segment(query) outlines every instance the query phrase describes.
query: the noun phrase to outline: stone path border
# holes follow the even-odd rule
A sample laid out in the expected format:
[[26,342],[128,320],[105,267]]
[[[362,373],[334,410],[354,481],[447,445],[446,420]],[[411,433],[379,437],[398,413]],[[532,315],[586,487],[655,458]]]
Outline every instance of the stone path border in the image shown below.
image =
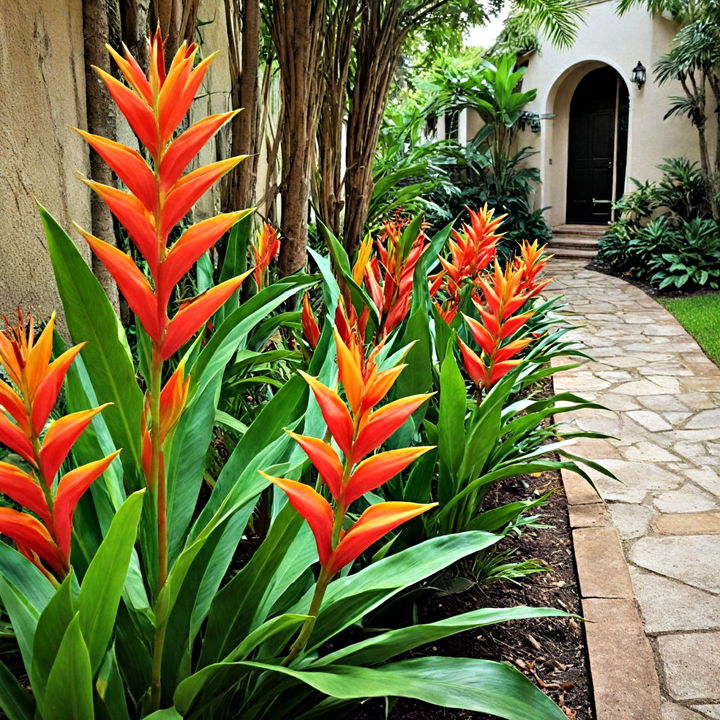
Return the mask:
[[569,428],[606,433],[615,439],[579,439],[571,450],[607,466],[622,480],[620,484],[592,471],[601,498],[575,474],[563,473],[575,549],[586,632],[598,720],[720,720],[720,371],[665,309],[639,289],[619,279],[585,269],[582,262],[554,260],[548,265],[554,293],[565,295],[570,323],[583,326],[571,334],[595,360],[555,376],[555,392],[572,391],[606,406],[608,410],[583,410],[558,416]]

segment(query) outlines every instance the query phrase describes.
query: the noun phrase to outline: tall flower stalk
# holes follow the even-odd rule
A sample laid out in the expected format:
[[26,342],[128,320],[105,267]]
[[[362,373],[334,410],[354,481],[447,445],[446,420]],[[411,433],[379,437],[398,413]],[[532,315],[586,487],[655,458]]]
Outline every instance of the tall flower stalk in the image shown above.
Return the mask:
[[[156,593],[160,594],[168,575],[167,512],[167,488],[162,445],[180,416],[187,397],[189,379],[181,365],[163,388],[164,365],[207,321],[220,306],[231,297],[251,270],[216,286],[201,295],[181,303],[171,318],[169,312],[175,287],[199,257],[251,209],[222,214],[192,225],[169,247],[170,234],[204,192],[245,157],[241,156],[216,162],[182,174],[201,148],[237,111],[211,115],[195,123],[174,139],[173,135],[187,113],[213,56],[196,63],[197,46],[182,43],[166,72],[163,42],[159,30],[151,40],[149,69],[146,75],[126,49],[124,57],[108,48],[128,85],[95,68],[145,150],[149,163],[136,150],[112,140],[78,131],[108,164],[126,186],[128,192],[87,180],[87,184],[106,202],[148,265],[149,280],[128,254],[78,228],[98,258],[105,265],[150,338],[152,350],[144,415],[147,425],[143,427],[143,467],[157,512],[158,566]],[[153,664],[152,707],[158,707],[160,696],[160,671],[165,625],[157,620]]]
[[0,491],[30,512],[19,511],[8,507],[0,507],[0,532],[14,540],[19,551],[28,558],[53,581],[66,575],[69,570],[73,513],[79,499],[91,484],[108,468],[120,451],[69,471],[56,482],[56,476],[74,444],[92,420],[106,405],[66,415],[46,424],[57,401],[66,373],[84,344],[75,345],[51,362],[54,315],[36,340],[33,317],[28,316],[27,328],[19,311],[17,327],[6,324],[6,330],[0,334],[0,363],[12,384],[0,380],[0,441],[24,461],[24,466],[0,461]]
[[341,453],[342,459],[331,443],[320,439],[288,432],[309,457],[330,493],[332,503],[307,484],[262,473],[264,477],[284,491],[293,507],[306,519],[314,535],[320,563],[320,570],[306,620],[284,661],[287,666],[303,652],[311,636],[328,584],[337,573],[371,545],[393,529],[437,505],[402,502],[383,502],[370,505],[347,530],[348,511],[353,502],[386,482],[432,447],[401,448],[370,455],[391,435],[431,396],[426,394],[402,398],[375,409],[388,393],[405,365],[399,364],[384,370],[379,369],[376,362],[380,347],[375,348],[366,360],[362,345],[352,340],[348,345],[336,330],[335,335],[340,380],[348,403],[344,403],[337,392],[305,373],[301,373],[317,400],[331,436]]

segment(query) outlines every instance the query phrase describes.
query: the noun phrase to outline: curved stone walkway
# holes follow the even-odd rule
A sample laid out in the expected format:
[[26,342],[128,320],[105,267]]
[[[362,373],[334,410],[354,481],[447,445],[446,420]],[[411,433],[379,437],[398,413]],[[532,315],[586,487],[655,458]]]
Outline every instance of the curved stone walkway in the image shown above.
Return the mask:
[[[555,376],[555,391],[574,391],[609,408],[560,415],[571,427],[613,435],[615,439],[578,439],[572,450],[598,461],[616,473],[622,484],[592,472],[604,505],[577,476],[565,476],[585,616],[592,622],[586,626],[599,720],[720,720],[720,371],[665,309],[639,289],[619,279],[585,269],[582,262],[552,260],[548,266],[554,292],[565,296],[568,320],[582,326],[571,335],[595,360]],[[655,660],[657,680],[649,663],[642,660],[651,653]],[[657,702],[658,678],[662,700],[661,710]]]

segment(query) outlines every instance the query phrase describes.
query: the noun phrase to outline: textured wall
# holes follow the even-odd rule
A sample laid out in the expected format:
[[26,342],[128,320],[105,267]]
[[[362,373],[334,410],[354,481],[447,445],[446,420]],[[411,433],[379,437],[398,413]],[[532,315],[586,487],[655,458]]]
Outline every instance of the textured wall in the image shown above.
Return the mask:
[[89,227],[89,194],[74,172],[88,173],[88,154],[81,140],[68,126],[85,126],[85,91],[81,0],[0,0],[0,167],[0,313],[12,313],[18,305],[43,317],[60,305],[55,287],[43,233],[34,203],[34,197],[52,212],[67,229],[72,219]]

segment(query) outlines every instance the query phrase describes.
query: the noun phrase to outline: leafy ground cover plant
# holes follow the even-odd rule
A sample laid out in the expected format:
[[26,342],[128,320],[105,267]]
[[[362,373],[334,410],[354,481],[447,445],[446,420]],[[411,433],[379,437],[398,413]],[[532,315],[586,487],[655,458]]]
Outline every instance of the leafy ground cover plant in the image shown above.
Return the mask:
[[622,216],[610,226],[600,243],[598,260],[619,272],[647,283],[660,290],[671,289],[693,290],[701,288],[717,289],[720,285],[720,227],[708,216],[707,195],[702,174],[696,165],[683,158],[669,158],[657,167],[664,173],[658,182],[641,184],[635,180],[636,189],[623,197],[614,207]]

